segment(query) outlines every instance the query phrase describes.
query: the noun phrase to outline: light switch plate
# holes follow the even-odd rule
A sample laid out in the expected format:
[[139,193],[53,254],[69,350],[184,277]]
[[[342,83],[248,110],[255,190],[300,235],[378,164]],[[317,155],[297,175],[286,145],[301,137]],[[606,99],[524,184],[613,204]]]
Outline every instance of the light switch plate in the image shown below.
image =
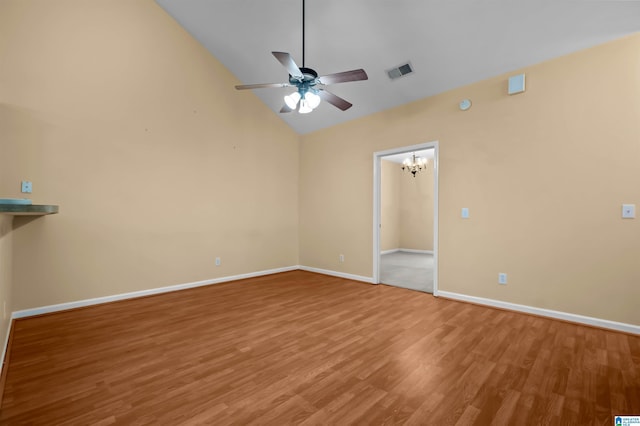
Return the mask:
[[21,192],[24,193],[32,193],[32,182],[28,181],[22,181],[21,184]]
[[510,77],[508,83],[508,95],[512,95],[524,92],[525,90],[525,74],[521,74]]
[[622,207],[622,218],[635,218],[635,204],[623,204]]
[[465,218],[469,218],[469,208],[462,208],[461,211],[461,217],[467,219]]

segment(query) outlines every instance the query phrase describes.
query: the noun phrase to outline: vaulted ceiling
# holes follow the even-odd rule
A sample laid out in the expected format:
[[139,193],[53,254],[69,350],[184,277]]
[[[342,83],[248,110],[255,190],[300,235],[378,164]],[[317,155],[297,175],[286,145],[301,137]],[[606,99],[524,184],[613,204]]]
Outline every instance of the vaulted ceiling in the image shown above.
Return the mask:
[[[591,0],[306,0],[306,46],[304,66],[314,69],[321,75],[364,67],[369,80],[331,85],[327,89],[354,104],[344,112],[325,102],[310,114],[280,114],[284,95],[293,92],[293,88],[255,89],[255,94],[298,133],[304,134],[547,60],[640,31],[640,1]],[[288,82],[287,70],[272,56],[271,51],[290,52],[298,65],[302,67],[302,0],[155,0],[235,75],[242,84]],[[409,62],[415,71],[397,80],[389,80],[387,70]],[[238,91],[237,97],[250,97],[249,91]]]

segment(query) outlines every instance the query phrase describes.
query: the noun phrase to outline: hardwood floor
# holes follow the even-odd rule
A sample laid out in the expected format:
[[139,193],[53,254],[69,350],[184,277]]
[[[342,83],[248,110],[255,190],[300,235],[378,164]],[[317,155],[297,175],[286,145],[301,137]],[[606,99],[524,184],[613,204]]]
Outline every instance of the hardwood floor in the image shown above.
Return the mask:
[[0,424],[86,425],[133,424],[218,424],[341,424],[499,425],[590,424],[613,425],[613,415],[640,415],[640,337],[442,299],[426,294],[383,285],[376,286],[302,271],[297,271],[91,307],[15,321],[12,345],[0,418]]

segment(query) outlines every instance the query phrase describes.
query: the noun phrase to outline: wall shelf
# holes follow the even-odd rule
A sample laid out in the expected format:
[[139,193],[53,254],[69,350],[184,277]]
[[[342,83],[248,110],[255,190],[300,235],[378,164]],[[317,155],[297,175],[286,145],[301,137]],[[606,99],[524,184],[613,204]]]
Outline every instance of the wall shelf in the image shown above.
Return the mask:
[[52,214],[57,214],[59,210],[59,206],[55,205],[28,205],[6,204],[0,204],[0,214],[10,215],[15,216],[42,216]]

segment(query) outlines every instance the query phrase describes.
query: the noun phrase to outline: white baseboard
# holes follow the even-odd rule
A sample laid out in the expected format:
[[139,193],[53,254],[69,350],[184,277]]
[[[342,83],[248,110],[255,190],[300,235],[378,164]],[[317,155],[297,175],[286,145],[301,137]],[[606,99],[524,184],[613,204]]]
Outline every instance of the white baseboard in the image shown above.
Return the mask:
[[212,279],[157,288],[114,295],[58,304],[17,311],[12,312],[12,319],[21,318],[88,306],[116,301],[129,299],[187,289],[255,277],[290,271],[299,269],[298,265],[294,266],[273,269]]
[[397,248],[395,249],[385,250],[380,252],[381,255],[389,254],[397,252],[420,253],[418,254],[434,254],[433,250],[423,250],[411,249],[401,248]]
[[400,248],[399,251],[404,252],[412,253],[427,254],[434,254],[433,250],[424,250],[410,249]]
[[639,335],[640,335],[640,326],[631,324],[617,322],[558,311],[501,301],[445,291],[439,291],[438,296],[444,298],[467,302],[515,311],[577,323]]
[[379,253],[382,255],[390,254],[393,253],[398,252],[402,249],[397,248],[396,249],[384,250]]
[[372,284],[373,282],[373,277],[368,277],[346,273],[336,271],[317,268],[299,265],[298,268],[305,271],[323,274],[358,281],[360,281]]

